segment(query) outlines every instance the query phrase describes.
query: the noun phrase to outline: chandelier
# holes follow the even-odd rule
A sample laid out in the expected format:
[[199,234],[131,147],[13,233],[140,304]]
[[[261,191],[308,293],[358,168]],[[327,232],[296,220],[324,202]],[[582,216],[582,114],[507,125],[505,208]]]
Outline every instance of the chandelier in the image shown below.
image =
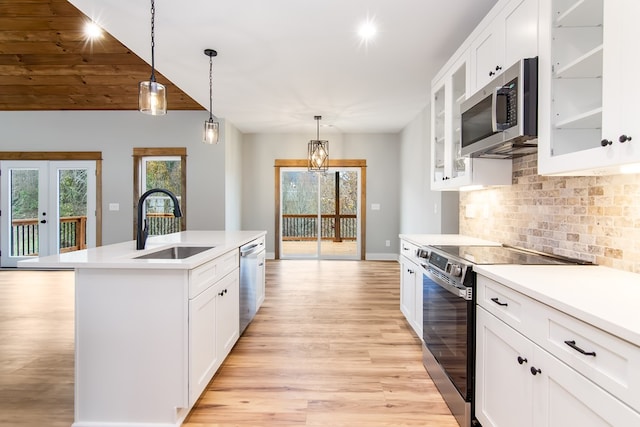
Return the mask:
[[315,140],[310,140],[308,144],[308,171],[313,172],[325,172],[328,170],[329,162],[329,144],[328,140],[319,140],[319,122],[322,118],[322,116],[313,116],[317,123],[317,136]]

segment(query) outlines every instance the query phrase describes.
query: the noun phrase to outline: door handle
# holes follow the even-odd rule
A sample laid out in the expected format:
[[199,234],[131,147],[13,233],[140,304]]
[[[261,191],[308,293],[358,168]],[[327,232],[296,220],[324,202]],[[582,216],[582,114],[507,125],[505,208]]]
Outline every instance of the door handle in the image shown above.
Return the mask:
[[48,220],[44,219],[40,221],[40,223],[45,224],[48,222],[46,221]]

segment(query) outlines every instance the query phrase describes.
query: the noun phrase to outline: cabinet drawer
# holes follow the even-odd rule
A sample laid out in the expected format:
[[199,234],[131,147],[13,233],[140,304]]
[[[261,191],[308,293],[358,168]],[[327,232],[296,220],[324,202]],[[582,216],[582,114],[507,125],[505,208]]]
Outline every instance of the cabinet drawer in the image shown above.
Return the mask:
[[231,271],[239,267],[239,252],[237,248],[231,251],[194,269],[189,272],[189,299],[193,298],[212,285]]
[[525,295],[505,286],[486,277],[479,275],[477,277],[477,304],[526,336],[528,336],[528,329],[532,327],[534,320],[530,318],[530,312],[533,305],[538,303]]
[[416,245],[412,243],[402,240],[401,243],[401,255],[407,257],[407,258],[416,262],[417,260],[416,252],[419,247]]
[[609,392],[640,412],[640,348],[630,343],[582,321],[541,303],[537,303],[533,308],[532,314],[539,320],[533,333],[530,337],[539,345]]

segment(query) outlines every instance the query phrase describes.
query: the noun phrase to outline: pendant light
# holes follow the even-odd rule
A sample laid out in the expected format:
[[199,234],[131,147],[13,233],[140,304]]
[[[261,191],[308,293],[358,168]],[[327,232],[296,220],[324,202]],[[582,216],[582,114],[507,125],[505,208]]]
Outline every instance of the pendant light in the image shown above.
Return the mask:
[[139,83],[139,98],[138,96],[139,111],[146,114],[153,115],[165,115],[167,110],[166,91],[164,85],[156,82],[155,73],[155,62],[154,51],[155,43],[154,39],[155,35],[155,7],[154,0],[151,0],[151,75],[149,81],[144,81]]
[[212,58],[217,55],[217,51],[212,49],[205,49],[203,53],[209,57],[209,91],[210,99],[209,118],[204,124],[203,143],[208,144],[217,144],[219,141],[219,123],[213,119],[212,108]]
[[308,144],[308,171],[313,172],[325,172],[328,170],[329,158],[329,144],[328,140],[319,140],[319,122],[322,118],[322,116],[313,116],[317,123],[317,136],[316,140],[310,140]]

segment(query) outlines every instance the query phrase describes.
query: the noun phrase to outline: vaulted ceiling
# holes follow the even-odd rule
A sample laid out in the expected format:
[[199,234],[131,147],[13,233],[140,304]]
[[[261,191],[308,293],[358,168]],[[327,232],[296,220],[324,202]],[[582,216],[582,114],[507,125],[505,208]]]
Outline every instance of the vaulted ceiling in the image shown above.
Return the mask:
[[[230,121],[242,132],[315,132],[314,115],[323,115],[322,124],[332,125],[323,132],[399,132],[428,104],[430,80],[497,0],[188,0],[156,0],[156,65],[158,81],[167,85],[169,110],[201,110],[209,105],[208,59],[202,52],[208,48],[218,50],[218,56],[214,60],[213,113]],[[137,110],[137,83],[150,77],[150,0],[0,0],[0,110]],[[108,33],[92,45],[84,40],[83,27],[87,19],[96,20]],[[357,26],[367,18],[380,28],[375,40],[365,43],[357,37]]]
[[[67,0],[0,0],[0,110],[137,110],[137,82],[148,80],[150,76],[150,65],[109,34],[105,34],[100,40],[94,43],[87,42],[83,30],[88,18]],[[161,75],[156,74],[157,80],[166,85],[170,98],[168,102],[172,110],[200,110],[204,108]]]

